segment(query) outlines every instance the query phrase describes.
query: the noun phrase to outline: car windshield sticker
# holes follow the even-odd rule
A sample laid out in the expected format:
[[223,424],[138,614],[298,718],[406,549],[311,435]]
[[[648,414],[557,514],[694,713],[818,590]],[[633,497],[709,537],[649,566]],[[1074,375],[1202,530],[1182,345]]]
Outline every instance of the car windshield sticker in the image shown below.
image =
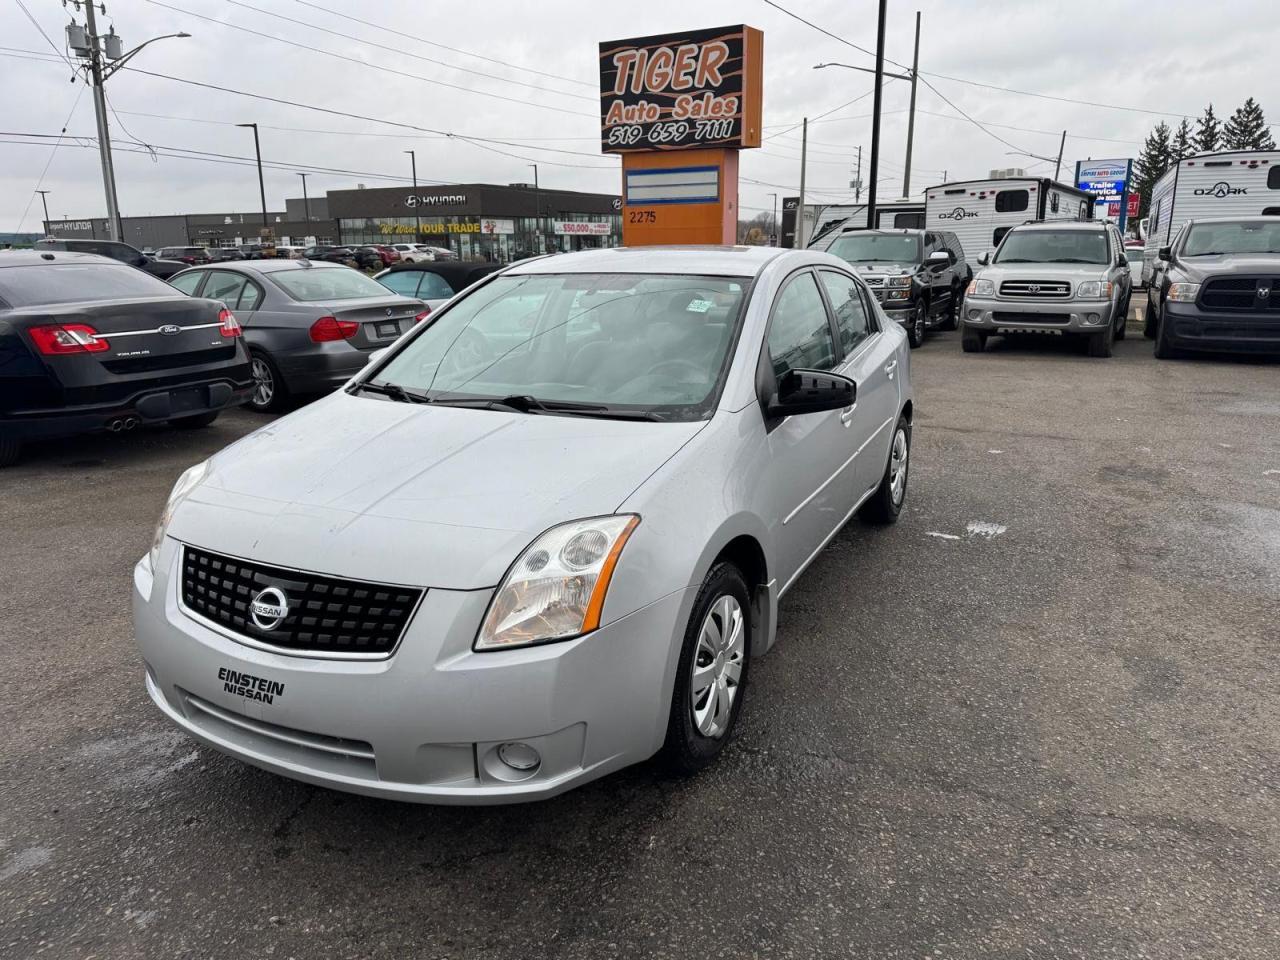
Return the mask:
[[705,313],[709,311],[714,305],[712,301],[699,299],[694,299],[686,307],[687,312]]

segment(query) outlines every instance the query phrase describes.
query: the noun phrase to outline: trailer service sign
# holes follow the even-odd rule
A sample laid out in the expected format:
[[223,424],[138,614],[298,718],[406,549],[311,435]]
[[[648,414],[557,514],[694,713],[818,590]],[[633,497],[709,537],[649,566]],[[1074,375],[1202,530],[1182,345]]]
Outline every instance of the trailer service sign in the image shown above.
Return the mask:
[[740,25],[600,43],[599,55],[601,96],[602,151],[618,153],[716,147],[754,147],[760,145],[763,35],[758,29]]

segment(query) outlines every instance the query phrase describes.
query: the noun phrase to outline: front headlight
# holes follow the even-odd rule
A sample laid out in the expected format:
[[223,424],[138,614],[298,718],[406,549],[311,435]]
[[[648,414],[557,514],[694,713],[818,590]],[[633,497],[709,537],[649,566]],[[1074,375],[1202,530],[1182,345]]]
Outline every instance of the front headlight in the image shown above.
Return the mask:
[[153,536],[153,541],[149,555],[151,567],[154,573],[158,560],[160,551],[175,509],[190,492],[207,474],[209,464],[207,460],[188,468],[178,479],[173,488],[157,523]]
[[967,295],[971,296],[986,297],[994,296],[995,291],[994,282],[987,279],[974,279],[970,284],[967,291]]
[[1176,302],[1193,302],[1197,299],[1201,284],[1198,283],[1176,282],[1171,284],[1168,292],[1167,299]]
[[497,650],[577,637],[599,627],[603,603],[620,552],[641,518],[628,514],[585,519],[562,524],[543,533],[523,551],[507,573],[492,599],[473,648],[478,651]]
[[1112,293],[1113,283],[1106,281],[1086,281],[1078,284],[1076,296],[1082,299],[1109,299]]
[[885,286],[891,288],[910,288],[912,284],[912,277],[908,275],[903,276],[887,277],[884,283]]

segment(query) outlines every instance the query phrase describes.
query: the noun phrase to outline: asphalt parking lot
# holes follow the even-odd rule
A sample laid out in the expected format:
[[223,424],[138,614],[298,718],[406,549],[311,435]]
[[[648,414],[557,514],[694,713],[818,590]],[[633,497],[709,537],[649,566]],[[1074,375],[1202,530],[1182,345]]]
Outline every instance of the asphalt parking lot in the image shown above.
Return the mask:
[[718,766],[694,781],[668,781],[642,765],[540,806],[473,809],[414,807],[347,796],[280,779],[194,745],[166,723],[147,699],[129,625],[131,566],[145,552],[161,502],[179,471],[264,422],[235,411],[204,432],[154,431],[33,446],[22,464],[0,474],[0,744],[0,954],[7,957],[584,958],[620,957],[1113,958],[1275,958],[1280,938],[1280,363],[1223,360],[1158,362],[1132,323],[1113,360],[1093,360],[1061,341],[994,342],[984,355],[961,354],[956,333],[936,335],[912,355],[918,398],[908,510],[896,528],[847,527],[783,601],[778,646],[756,665],[738,737]]

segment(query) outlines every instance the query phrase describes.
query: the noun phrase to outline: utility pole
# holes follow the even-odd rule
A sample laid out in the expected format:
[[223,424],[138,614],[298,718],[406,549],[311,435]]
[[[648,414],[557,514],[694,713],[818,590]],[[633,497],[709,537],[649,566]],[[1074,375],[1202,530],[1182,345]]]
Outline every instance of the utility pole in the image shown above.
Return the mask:
[[802,149],[798,206],[795,233],[795,244],[797,249],[805,249],[805,196],[807,153],[807,116],[802,120]]
[[[414,150],[403,151],[411,156],[411,164],[413,188],[416,197],[418,189],[418,184],[416,176],[416,154]],[[420,219],[416,198],[414,207],[415,215],[415,243],[422,242],[421,236]]]
[[52,191],[46,190],[37,190],[36,192],[42,196],[42,203],[44,211],[45,229],[47,235],[49,228],[49,216],[47,204],[47,194]]
[[[99,10],[105,13],[105,5],[95,9],[92,0],[71,0],[77,10],[83,9],[86,20],[84,28],[73,22],[66,27],[67,44],[75,57],[88,62],[81,65],[93,90],[95,117],[107,210],[108,239],[123,240],[123,232],[119,209],[111,149],[104,84],[111,76],[144,47],[157,40],[174,37],[186,38],[191,35],[183,32],[153,38],[144,42],[127,53],[122,53],[122,42],[113,27],[109,34],[101,36],[97,33],[96,14]],[[104,52],[99,41],[105,43],[105,58],[112,62],[109,66],[103,63]]]
[[306,183],[307,173],[301,173],[297,174],[302,178],[302,186],[304,197],[304,216],[305,222],[310,223],[309,203]]
[[860,202],[862,189],[861,170],[862,147],[858,144],[857,148],[854,186],[855,198],[855,203]]
[[777,201],[778,195],[776,192],[768,194],[773,199],[773,209],[771,229],[771,237],[776,238],[769,243],[772,247],[780,244],[780,228],[777,217]]
[[538,167],[536,163],[528,165],[532,167],[534,174],[535,200],[535,235],[537,239],[538,248],[535,253],[545,253],[545,239],[542,233],[541,222],[540,190],[538,176]]
[[246,128],[252,128],[254,137],[260,193],[263,228],[266,231],[269,227],[263,175],[258,128],[258,124],[255,122],[236,124],[237,127]]
[[1066,130],[1064,129],[1060,142],[1060,147],[1057,158],[1055,169],[1054,181],[1057,181],[1059,176],[1065,144]]
[[915,24],[915,37],[913,59],[911,74],[911,88],[908,127],[906,144],[905,167],[902,199],[909,199],[910,193],[911,170],[917,86],[921,14],[917,10]]
[[872,135],[868,192],[867,219],[867,228],[874,228],[879,160],[879,144],[881,123],[882,91],[884,68],[884,54],[887,6],[887,0],[879,0],[875,74],[873,102]]

